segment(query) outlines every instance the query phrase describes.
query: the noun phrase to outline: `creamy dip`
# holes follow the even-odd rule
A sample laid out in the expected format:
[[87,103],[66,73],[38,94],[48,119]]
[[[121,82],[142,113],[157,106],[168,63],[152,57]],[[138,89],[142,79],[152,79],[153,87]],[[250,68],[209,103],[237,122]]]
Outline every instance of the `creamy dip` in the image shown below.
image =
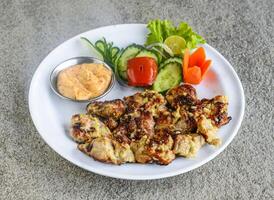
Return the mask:
[[58,74],[57,81],[57,88],[60,93],[64,96],[72,99],[81,100],[87,100],[99,96],[105,92],[109,86],[111,80],[112,72],[102,64],[92,63],[85,63],[83,64],[75,65],[63,70]]

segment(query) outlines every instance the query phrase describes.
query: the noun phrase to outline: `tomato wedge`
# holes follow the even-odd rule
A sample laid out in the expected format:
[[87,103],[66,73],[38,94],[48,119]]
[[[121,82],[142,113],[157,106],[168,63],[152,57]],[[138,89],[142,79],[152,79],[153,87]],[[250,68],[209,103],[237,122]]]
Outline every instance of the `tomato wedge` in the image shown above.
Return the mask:
[[155,59],[148,57],[137,57],[129,60],[128,59],[127,66],[127,71],[128,81],[128,85],[133,86],[148,86],[152,85],[155,79],[156,79],[157,73],[158,68]]

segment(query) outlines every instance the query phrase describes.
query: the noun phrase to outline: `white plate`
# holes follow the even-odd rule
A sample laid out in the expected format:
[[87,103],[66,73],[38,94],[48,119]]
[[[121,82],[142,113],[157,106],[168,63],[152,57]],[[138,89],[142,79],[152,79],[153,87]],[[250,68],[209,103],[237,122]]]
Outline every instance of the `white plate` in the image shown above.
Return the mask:
[[[29,95],[29,107],[32,119],[38,131],[47,144],[54,150],[63,157],[78,166],[92,172],[103,175],[117,178],[138,180],[163,178],[181,174],[196,168],[204,164],[212,159],[225,149],[235,136],[240,126],[244,112],[244,92],[240,81],[237,75],[227,60],[213,48],[207,44],[203,45],[206,50],[207,57],[213,60],[213,64],[205,79],[200,85],[196,87],[199,98],[211,98],[216,95],[227,95],[229,98],[229,115],[233,117],[229,124],[221,128],[218,133],[224,143],[218,148],[213,148],[206,144],[199,152],[196,158],[190,159],[178,158],[167,166],[163,166],[154,164],[125,164],[118,166],[98,162],[87,156],[78,150],[75,142],[71,140],[68,134],[69,125],[71,116],[76,113],[84,113],[86,104],[76,103],[62,99],[53,93],[50,87],[49,77],[51,72],[56,65],[65,60],[72,57],[83,56],[94,56],[90,50],[80,42],[80,36],[84,36],[88,38],[92,41],[96,41],[104,36],[108,41],[113,41],[116,46],[125,47],[132,43],[143,44],[147,31],[145,25],[141,24],[125,24],[123,25],[116,25],[99,28],[78,35],[68,40],[56,48],[41,62],[34,75],[30,86]],[[101,100],[119,98],[135,93],[134,89],[126,88],[116,84],[111,92]]]

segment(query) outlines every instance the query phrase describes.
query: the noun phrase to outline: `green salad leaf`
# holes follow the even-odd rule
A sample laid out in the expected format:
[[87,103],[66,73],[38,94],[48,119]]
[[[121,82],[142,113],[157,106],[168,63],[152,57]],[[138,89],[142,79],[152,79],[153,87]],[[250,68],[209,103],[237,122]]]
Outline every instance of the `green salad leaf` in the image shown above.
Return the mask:
[[148,23],[147,28],[148,28],[150,32],[147,36],[147,39],[145,45],[149,45],[155,43],[163,43],[165,39],[169,36],[174,34],[176,30],[171,21],[166,20],[162,20],[156,19],[158,20],[153,20]]
[[181,22],[176,28],[171,21],[167,20],[163,20],[155,19],[157,20],[152,20],[148,23],[147,27],[149,31],[146,41],[145,46],[150,45],[154,43],[163,43],[167,37],[174,35],[176,35],[180,36],[184,38],[186,42],[186,46],[191,49],[195,48],[198,44],[202,44],[206,42],[204,38],[192,30],[192,28],[185,22]]

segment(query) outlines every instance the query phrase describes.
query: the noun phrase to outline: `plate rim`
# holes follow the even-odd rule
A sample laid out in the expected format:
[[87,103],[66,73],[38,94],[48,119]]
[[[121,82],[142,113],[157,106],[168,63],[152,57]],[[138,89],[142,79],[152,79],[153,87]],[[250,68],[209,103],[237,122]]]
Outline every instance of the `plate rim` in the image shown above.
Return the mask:
[[93,167],[92,170],[75,162],[68,156],[63,154],[51,146],[40,132],[43,132],[39,126],[35,123],[34,112],[31,108],[31,96],[35,79],[38,74],[38,70],[41,65],[47,58],[51,54],[61,45],[68,41],[72,40],[76,37],[86,34],[91,31],[98,31],[99,29],[110,28],[115,28],[118,26],[129,26],[133,25],[146,26],[146,24],[138,23],[127,23],[125,24],[118,24],[103,26],[97,28],[91,29],[82,33],[76,35],[64,41],[58,45],[46,55],[42,61],[40,61],[38,66],[32,76],[31,81],[29,87],[28,98],[28,102],[29,112],[33,123],[37,131],[40,136],[44,141],[52,150],[71,163],[81,168],[93,173],[105,176],[119,179],[132,180],[149,180],[165,178],[174,176],[182,174],[198,168],[213,159],[223,151],[230,144],[237,134],[241,126],[243,120],[245,109],[245,97],[243,87],[239,77],[236,72],[232,66],[225,57],[214,48],[208,44],[203,44],[222,59],[230,69],[236,81],[236,85],[238,85],[240,90],[241,108],[240,113],[239,120],[236,125],[233,132],[230,135],[226,141],[222,146],[217,149],[209,156],[200,162],[176,171],[154,175],[125,175],[121,176],[121,174],[117,175],[113,172],[107,172]]

